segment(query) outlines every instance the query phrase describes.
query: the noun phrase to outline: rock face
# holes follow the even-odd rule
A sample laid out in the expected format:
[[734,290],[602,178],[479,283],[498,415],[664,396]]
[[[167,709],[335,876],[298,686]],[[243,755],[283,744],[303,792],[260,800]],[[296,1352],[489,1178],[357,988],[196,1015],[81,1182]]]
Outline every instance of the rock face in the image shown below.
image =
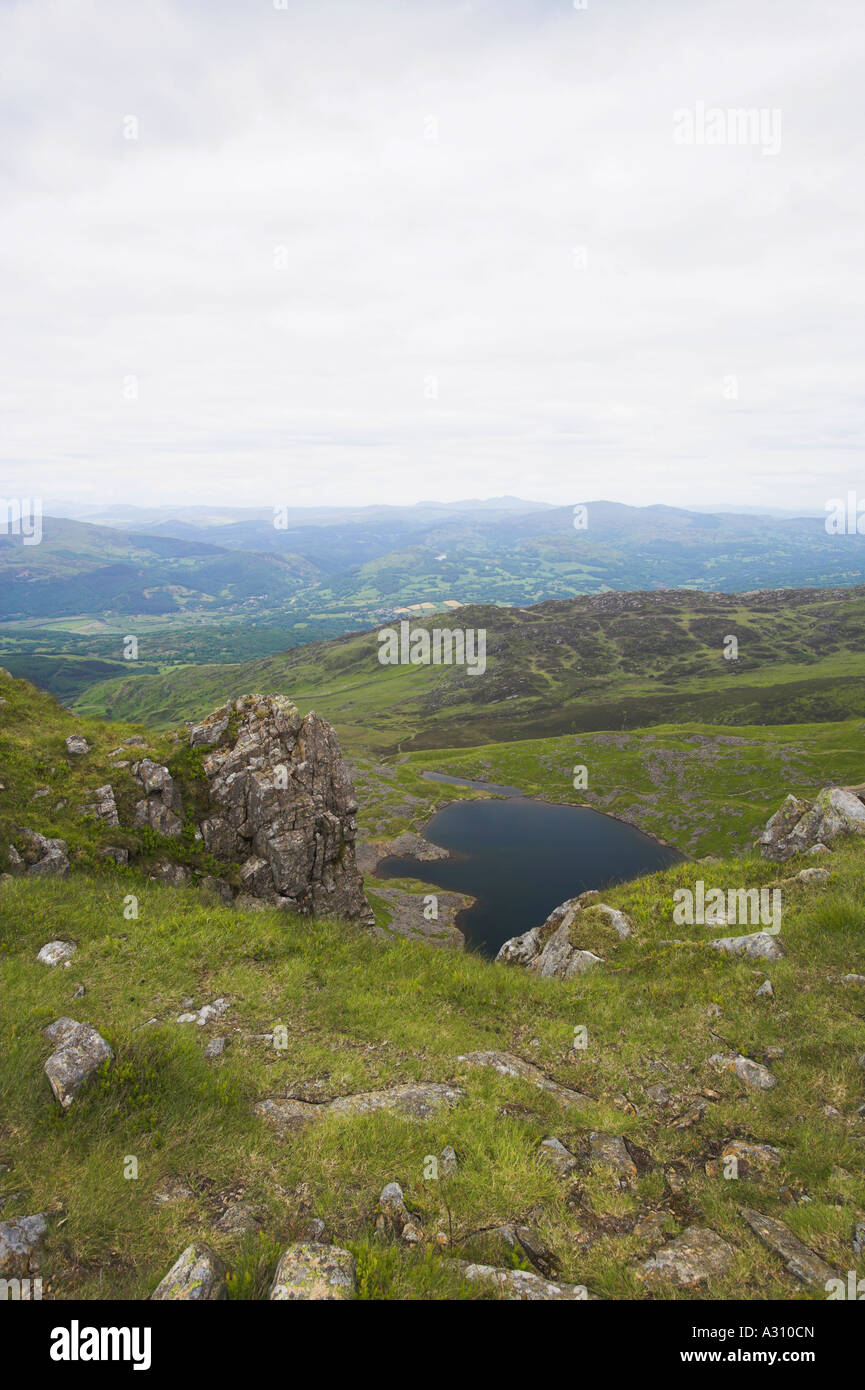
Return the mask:
[[217,1301],[227,1298],[224,1265],[208,1246],[199,1242],[187,1247],[151,1295],[151,1301]]
[[66,1018],[60,1018],[43,1030],[43,1035],[58,1046],[45,1063],[44,1070],[54,1095],[64,1109],[68,1109],[78,1091],[102,1064],[113,1059],[113,1050],[92,1024],[79,1022]]
[[160,765],[146,758],[133,764],[132,774],[141,786],[144,796],[136,803],[133,822],[136,827],[149,826],[158,833],[173,838],[179,838],[182,832],[182,806],[180,793],[167,767]]
[[831,787],[823,789],[813,803],[789,795],[768,822],[758,841],[763,857],[781,863],[795,854],[809,851],[819,844],[826,846],[844,834],[865,835],[865,804],[855,792],[845,788]]
[[288,1247],[280,1259],[269,1295],[270,1301],[331,1301],[352,1299],[356,1292],[356,1269],[354,1257],[347,1251],[339,1247],[315,1242],[298,1242]]
[[113,789],[109,783],[98,788],[91,794],[92,802],[79,807],[79,813],[92,816],[109,826],[116,827],[120,824]]
[[216,856],[241,862],[245,892],[294,911],[372,921],[355,858],[357,800],[332,727],[313,712],[303,718],[286,697],[252,695],[231,702],[189,731],[193,746],[212,746],[227,737],[228,745],[208,753],[203,760],[215,813],[200,825],[205,847]]
[[631,936],[631,923],[624,914],[606,904],[593,901],[597,894],[591,891],[565,902],[555,909],[543,924],[505,942],[495,958],[500,963],[522,966],[544,978],[569,979],[603,963],[603,958],[579,945],[581,914],[588,909],[601,915],[621,939]]

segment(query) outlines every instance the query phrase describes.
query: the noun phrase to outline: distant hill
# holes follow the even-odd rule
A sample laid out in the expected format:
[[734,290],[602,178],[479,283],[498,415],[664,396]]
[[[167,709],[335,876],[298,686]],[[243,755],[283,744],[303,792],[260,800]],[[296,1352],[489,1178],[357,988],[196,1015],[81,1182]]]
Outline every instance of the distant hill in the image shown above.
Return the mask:
[[[668,591],[586,596],[524,608],[468,607],[413,623],[416,627],[485,628],[487,649],[487,673],[471,676],[463,666],[380,665],[376,629],[238,664],[185,666],[157,675],[130,676],[93,685],[77,702],[82,713],[143,721],[162,728],[255,688],[282,692],[329,718],[348,747],[394,749],[453,747],[575,732],[697,721],[735,725],[836,720],[865,715],[865,590],[786,590],[737,595]],[[732,634],[739,640],[738,660],[724,659],[725,640]]]

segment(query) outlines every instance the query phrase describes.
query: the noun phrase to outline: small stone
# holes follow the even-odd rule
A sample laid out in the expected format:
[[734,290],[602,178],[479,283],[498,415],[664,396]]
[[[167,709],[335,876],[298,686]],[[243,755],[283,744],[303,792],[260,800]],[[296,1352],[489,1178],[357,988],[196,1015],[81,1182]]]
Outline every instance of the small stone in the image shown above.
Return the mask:
[[152,1301],[217,1301],[227,1298],[224,1266],[216,1254],[204,1243],[196,1242],[187,1247],[151,1295]]
[[353,1299],[356,1293],[356,1267],[354,1257],[341,1247],[315,1242],[298,1242],[288,1247],[280,1259],[269,1295],[270,1301],[331,1301]]
[[732,1139],[725,1144],[718,1159],[706,1162],[705,1169],[708,1176],[725,1178],[731,1169],[731,1159],[735,1164],[734,1172],[737,1178],[747,1180],[755,1179],[767,1175],[780,1165],[780,1151],[771,1145],[752,1143],[744,1140]]
[[219,1057],[223,1054],[227,1040],[223,1037],[214,1037],[208,1043],[205,1049],[205,1057],[211,1059]]
[[849,973],[843,977],[844,983],[857,985],[858,986],[865,986],[865,976],[854,973]]
[[90,746],[85,738],[80,735],[73,735],[66,738],[65,743],[67,753],[74,756],[83,755],[90,751]]
[[774,990],[770,980],[766,979],[756,991],[756,997],[774,997]]
[[38,953],[37,960],[46,965],[52,967],[69,960],[78,948],[74,943],[61,940],[54,940],[44,945]]
[[78,998],[83,997],[86,993],[86,989],[83,983],[78,983],[73,993],[72,998]]
[[855,1255],[860,1258],[865,1256],[865,1222],[857,1222],[853,1231],[852,1247]]

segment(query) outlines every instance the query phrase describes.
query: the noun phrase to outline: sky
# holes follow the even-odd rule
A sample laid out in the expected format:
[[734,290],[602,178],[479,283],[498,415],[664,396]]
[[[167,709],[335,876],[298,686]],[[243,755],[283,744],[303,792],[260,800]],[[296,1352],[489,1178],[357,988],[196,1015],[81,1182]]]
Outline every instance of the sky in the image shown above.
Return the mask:
[[856,0],[587,0],[479,0],[475,3],[296,0],[0,0],[0,497],[72,498],[95,504],[326,505],[517,495],[560,504],[598,496],[633,504],[744,504],[813,512],[863,479],[863,70],[865,30]]

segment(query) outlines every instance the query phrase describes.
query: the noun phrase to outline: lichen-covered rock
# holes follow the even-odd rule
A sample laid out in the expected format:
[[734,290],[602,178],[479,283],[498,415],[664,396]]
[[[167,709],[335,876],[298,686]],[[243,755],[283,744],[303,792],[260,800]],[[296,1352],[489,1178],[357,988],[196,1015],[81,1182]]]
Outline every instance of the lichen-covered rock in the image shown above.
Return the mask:
[[77,949],[75,943],[59,940],[46,943],[37,954],[37,960],[44,964],[52,967],[69,960]]
[[65,745],[68,754],[75,756],[84,755],[90,751],[90,746],[85,738],[81,735],[73,735],[66,738]]
[[186,1248],[150,1296],[152,1301],[218,1301],[226,1298],[225,1268],[217,1255],[205,1243],[195,1242]]
[[813,804],[789,795],[780,808],[769,820],[758,841],[763,857],[781,863],[795,854],[811,850],[818,844],[826,845],[846,834],[865,835],[865,804],[855,792],[846,788],[829,787],[820,792]]
[[709,1060],[712,1065],[721,1069],[734,1072],[744,1084],[754,1089],[769,1090],[778,1085],[777,1079],[769,1068],[743,1055],[734,1053],[712,1054]]
[[355,858],[357,804],[352,783],[332,728],[313,711],[304,718],[286,697],[250,695],[235,700],[193,730],[200,746],[217,744],[227,734],[228,745],[215,748],[203,758],[214,812],[200,826],[206,850],[243,865],[244,892],[291,910],[372,922],[372,916]]
[[280,1259],[269,1295],[270,1301],[332,1301],[353,1299],[356,1293],[356,1267],[354,1257],[347,1251],[337,1246],[314,1242],[297,1242],[288,1247]]
[[666,1280],[686,1289],[724,1276],[732,1267],[734,1256],[733,1248],[711,1229],[692,1226],[640,1264],[635,1272],[641,1280]]
[[42,1031],[43,1035],[58,1046],[43,1066],[54,1096],[64,1109],[68,1109],[78,1091],[104,1062],[112,1060],[114,1055],[110,1046],[93,1025],[61,1017]]
[[8,1221],[0,1222],[0,1278],[19,1278],[28,1276],[35,1251],[47,1229],[47,1222],[45,1214],[39,1213],[34,1215],[21,1217]]
[[586,1301],[592,1298],[585,1286],[553,1282],[533,1273],[524,1270],[497,1268],[489,1265],[456,1261],[465,1280],[488,1285],[499,1298],[510,1301]]
[[277,1129],[287,1133],[330,1114],[354,1115],[373,1113],[380,1110],[394,1112],[415,1120],[427,1120],[442,1108],[448,1108],[459,1102],[465,1094],[460,1088],[440,1083],[417,1083],[393,1088],[338,1097],[329,1101],[318,1103],[288,1098],[269,1098],[256,1104],[255,1112],[275,1125]]

